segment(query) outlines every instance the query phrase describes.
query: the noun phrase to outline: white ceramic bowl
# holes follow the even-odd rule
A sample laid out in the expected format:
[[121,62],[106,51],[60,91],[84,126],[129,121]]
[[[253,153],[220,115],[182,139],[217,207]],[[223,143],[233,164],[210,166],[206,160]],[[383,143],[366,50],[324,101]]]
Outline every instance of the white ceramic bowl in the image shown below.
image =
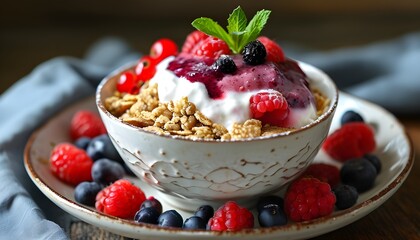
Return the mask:
[[331,100],[330,104],[326,112],[315,121],[295,131],[282,133],[274,136],[240,140],[224,141],[194,140],[178,137],[159,135],[128,124],[124,123],[106,110],[103,103],[107,97],[113,95],[117,81],[121,73],[133,65],[123,67],[112,73],[101,82],[97,89],[96,102],[100,115],[115,146],[122,157],[131,170],[142,180],[160,191],[163,195],[164,201],[178,208],[188,210],[195,210],[200,204],[209,204],[215,206],[227,200],[234,200],[245,205],[249,205],[261,195],[277,191],[298,176],[310,164],[320,148],[328,133],[338,100],[338,91],[334,83],[325,73],[314,67],[304,63],[299,63],[303,71],[307,74],[311,87],[316,88]]

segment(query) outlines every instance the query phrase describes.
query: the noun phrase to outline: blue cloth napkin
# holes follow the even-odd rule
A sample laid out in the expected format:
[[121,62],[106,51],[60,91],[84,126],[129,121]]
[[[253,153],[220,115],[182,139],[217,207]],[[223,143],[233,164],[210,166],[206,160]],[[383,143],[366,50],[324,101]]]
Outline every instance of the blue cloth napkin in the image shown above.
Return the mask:
[[[99,42],[91,48],[84,59],[77,59],[69,57],[59,57],[43,63],[0,96],[0,239],[67,239],[66,231],[72,218],[53,204],[36,188],[27,175],[23,166],[23,152],[27,139],[34,130],[64,107],[83,97],[93,94],[96,86],[102,78],[116,68],[128,62],[138,59],[140,55],[134,52],[123,40],[110,38]],[[322,69],[334,79],[341,90],[369,100],[383,106],[392,112],[398,114],[420,114],[420,33],[414,33],[393,40],[356,48],[339,49],[328,52],[309,51],[285,45],[285,50],[288,56],[314,65]]]

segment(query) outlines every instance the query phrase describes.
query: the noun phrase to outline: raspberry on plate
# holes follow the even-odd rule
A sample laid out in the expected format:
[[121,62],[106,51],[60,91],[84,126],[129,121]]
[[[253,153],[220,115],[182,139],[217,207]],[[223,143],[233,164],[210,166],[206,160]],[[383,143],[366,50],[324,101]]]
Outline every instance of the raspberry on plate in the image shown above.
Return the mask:
[[290,220],[297,222],[305,221],[314,219],[331,214],[333,212],[336,200],[335,196],[331,189],[330,185],[315,178],[300,178],[291,184],[286,192],[284,202],[284,208],[287,215]]
[[271,61],[277,63],[286,61],[285,60],[285,55],[282,49],[277,43],[265,36],[261,36],[256,39],[258,40],[265,46],[267,54],[266,59],[266,60]]
[[349,159],[354,158],[359,158],[366,154],[371,153],[376,147],[376,143],[373,129],[367,124],[363,122],[351,122],[346,124],[345,124],[330,135],[326,139],[323,145],[323,148],[327,154],[336,160],[343,162]]
[[78,148],[74,145],[69,143],[61,143],[54,147],[51,153],[50,158],[50,168],[53,174],[63,181],[72,185],[76,185],[84,181],[92,181],[91,171],[93,163],[91,159],[84,150]]
[[128,219],[133,219],[136,213],[140,208],[141,205],[146,198],[145,195],[141,189],[133,184],[129,181],[125,179],[120,179],[112,184],[105,188],[97,194],[95,206],[98,211],[117,217]]
[[202,41],[197,45],[193,48],[191,53],[195,56],[200,57],[207,57],[215,59],[219,58],[222,55],[228,55],[232,52],[231,51],[228,45],[223,40],[213,37],[208,37]]
[[216,211],[213,217],[208,221],[208,226],[210,230],[219,231],[236,231],[247,228],[252,228],[254,225],[254,217],[252,213],[247,209],[240,206],[234,201],[228,201]]
[[107,132],[103,123],[101,119],[97,115],[92,112],[86,110],[83,110],[76,112],[71,121],[70,128],[70,135],[73,140],[76,140],[81,137],[87,137],[92,138]]
[[276,91],[263,91],[256,94],[250,97],[250,110],[252,117],[261,121],[262,121],[263,125],[268,124],[275,126],[281,126],[284,122],[288,115],[289,111],[287,100],[285,98],[280,92]]
[[323,163],[314,163],[310,165],[309,166],[301,176],[304,177],[313,177],[318,179],[323,182],[327,182],[332,187],[336,186],[340,181],[340,170],[335,166],[329,164]]

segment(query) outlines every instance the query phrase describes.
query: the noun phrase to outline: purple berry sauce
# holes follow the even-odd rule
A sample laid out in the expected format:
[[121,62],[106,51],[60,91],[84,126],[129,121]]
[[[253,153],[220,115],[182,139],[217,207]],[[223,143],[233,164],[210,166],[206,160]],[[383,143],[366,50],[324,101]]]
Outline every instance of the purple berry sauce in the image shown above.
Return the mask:
[[254,66],[248,65],[243,62],[241,55],[231,56],[237,66],[237,70],[232,74],[225,74],[218,71],[212,66],[214,59],[192,58],[187,58],[181,55],[168,64],[168,70],[172,71],[176,76],[185,78],[192,82],[202,82],[206,87],[210,97],[214,99],[222,98],[225,91],[233,91],[240,92],[258,90],[271,89],[279,91],[288,101],[289,107],[296,108],[303,108],[314,102],[313,95],[309,89],[309,85],[307,81],[306,76],[295,61],[288,59],[283,63],[277,64],[270,62],[266,62],[262,64]]

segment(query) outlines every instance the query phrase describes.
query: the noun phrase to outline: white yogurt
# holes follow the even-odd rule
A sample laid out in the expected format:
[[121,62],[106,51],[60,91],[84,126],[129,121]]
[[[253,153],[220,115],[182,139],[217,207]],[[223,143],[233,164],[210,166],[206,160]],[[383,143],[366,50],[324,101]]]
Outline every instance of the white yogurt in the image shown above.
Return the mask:
[[[175,57],[168,57],[157,65],[157,72],[149,82],[158,84],[158,93],[160,102],[168,102],[172,100],[178,100],[186,96],[190,102],[193,102],[200,111],[214,122],[221,124],[230,130],[234,123],[242,123],[251,118],[249,107],[249,100],[251,96],[258,92],[268,90],[263,90],[244,92],[238,92],[230,91],[225,93],[222,99],[211,99],[204,84],[199,82],[191,82],[183,77],[178,77],[171,71],[167,70],[167,66]],[[287,127],[293,127],[298,128],[310,123],[316,119],[316,108],[312,103],[305,108],[301,108],[297,109],[291,108],[289,113]]]

